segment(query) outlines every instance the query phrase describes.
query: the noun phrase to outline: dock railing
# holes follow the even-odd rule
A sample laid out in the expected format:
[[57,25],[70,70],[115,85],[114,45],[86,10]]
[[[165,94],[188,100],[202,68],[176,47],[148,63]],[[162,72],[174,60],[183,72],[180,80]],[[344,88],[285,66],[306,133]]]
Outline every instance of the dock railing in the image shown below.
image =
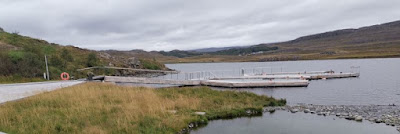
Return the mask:
[[179,73],[171,74],[167,74],[163,76],[158,77],[156,78],[164,79],[183,80],[206,80],[216,78],[235,77],[240,77],[246,75],[255,75],[270,74],[275,72],[272,71],[277,70],[281,71],[276,73],[279,73],[283,71],[283,67],[256,67],[254,68],[244,68],[228,70],[214,70],[202,71],[188,72],[180,71]]
[[[156,77],[160,79],[181,80],[206,80],[218,78],[235,78],[249,76],[255,76],[276,75],[316,75],[330,73],[340,73],[338,72],[334,72],[333,70],[321,71],[307,71],[289,72],[285,72],[285,67],[256,67],[252,68],[244,68],[228,70],[211,70],[205,71],[187,72],[181,71],[178,73],[173,73],[158,77]],[[360,66],[354,66],[350,67],[350,72],[353,73],[360,73]]]

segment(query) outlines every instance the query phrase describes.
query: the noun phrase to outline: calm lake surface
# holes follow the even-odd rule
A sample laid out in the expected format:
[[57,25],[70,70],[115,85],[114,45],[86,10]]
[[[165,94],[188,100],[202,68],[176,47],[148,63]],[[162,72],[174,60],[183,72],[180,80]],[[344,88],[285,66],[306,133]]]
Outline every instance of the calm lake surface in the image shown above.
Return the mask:
[[[286,98],[288,102],[288,105],[295,105],[299,103],[329,105],[361,105],[378,104],[376,105],[400,104],[400,58],[394,58],[392,59],[361,59],[339,60],[324,60],[302,61],[267,62],[252,62],[230,63],[202,63],[180,64],[167,64],[167,67],[181,71],[186,72],[207,71],[211,71],[220,76],[235,76],[239,75],[240,69],[244,68],[246,73],[261,72],[260,66],[266,68],[262,70],[267,73],[284,71],[285,72],[324,71],[333,70],[337,72],[361,72],[360,78],[331,79],[327,80],[318,80],[310,81],[310,85],[307,87],[273,88],[234,89],[220,88],[214,88],[220,90],[232,90],[249,91],[258,94],[270,96],[277,98]],[[352,67],[361,67],[359,68],[349,68]]]
[[[287,99],[288,105],[295,105],[300,103],[326,105],[371,105],[369,104],[382,105],[395,104],[400,105],[400,58],[387,58],[385,59],[360,59],[338,60],[289,61],[279,62],[253,62],[231,63],[201,63],[179,64],[167,64],[167,67],[184,72],[209,71],[218,76],[236,76],[240,75],[240,70],[244,69],[246,74],[258,73],[285,72],[324,71],[333,70],[337,72],[361,72],[360,78],[335,79],[310,81],[310,85],[306,87],[276,88],[229,89],[227,88],[213,88],[217,90],[226,90],[247,91],[262,95],[271,96],[277,98],[283,98]],[[205,127],[191,133],[197,134],[210,133],[230,134],[235,133],[265,133],[288,134],[294,133],[303,134],[317,134],[321,133],[328,134],[346,133],[357,134],[378,133],[382,134],[389,133],[397,133],[396,128],[387,126],[382,124],[372,124],[367,121],[359,123],[342,119],[337,119],[333,120],[334,116],[323,117],[314,115],[299,113],[293,114],[286,112],[280,111],[273,114],[265,113],[262,117],[246,118],[241,118],[230,120],[220,120],[212,121]],[[183,75],[178,76],[165,76],[168,77],[186,77]]]
[[221,120],[211,121],[206,127],[195,130],[190,133],[193,134],[395,134],[399,132],[393,127],[387,126],[383,124],[372,124],[366,121],[362,122],[349,121],[332,116],[328,116],[326,117],[308,114],[300,113],[293,114],[288,112],[280,111],[272,114],[266,113],[261,117],[244,118],[240,118],[229,120]]

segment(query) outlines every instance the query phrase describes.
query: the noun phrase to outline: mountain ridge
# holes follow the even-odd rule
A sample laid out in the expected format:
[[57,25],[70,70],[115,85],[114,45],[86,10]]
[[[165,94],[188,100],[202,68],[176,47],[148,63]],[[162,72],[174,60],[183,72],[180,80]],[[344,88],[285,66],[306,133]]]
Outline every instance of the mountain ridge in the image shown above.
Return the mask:
[[[236,48],[222,47],[230,49],[219,50],[224,51],[235,49],[238,51],[251,47],[256,47],[260,48],[265,47],[276,47],[279,48],[275,50],[263,51],[259,53],[252,53],[244,55],[233,55],[229,56],[213,55],[206,52],[202,52],[202,55],[186,57],[175,57],[177,59],[161,61],[166,63],[189,62],[230,62],[253,61],[270,61],[293,60],[331,59],[354,58],[366,58],[389,57],[400,57],[400,20],[391,22],[368,26],[357,28],[352,28],[336,30],[320,33],[303,36],[291,40],[274,43],[263,43],[256,45],[247,46],[244,48]],[[213,48],[214,50],[219,48]]]

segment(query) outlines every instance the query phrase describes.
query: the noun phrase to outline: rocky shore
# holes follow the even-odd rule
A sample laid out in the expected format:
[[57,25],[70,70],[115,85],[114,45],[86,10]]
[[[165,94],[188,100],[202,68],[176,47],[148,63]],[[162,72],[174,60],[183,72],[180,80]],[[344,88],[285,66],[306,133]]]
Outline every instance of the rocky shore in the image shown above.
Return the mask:
[[294,113],[301,112],[319,115],[320,116],[335,116],[349,120],[357,121],[361,122],[366,120],[367,121],[375,123],[384,123],[391,126],[395,127],[400,133],[400,106],[392,105],[311,105],[301,104],[295,106],[273,107],[268,107],[264,108],[264,112],[274,112],[277,110],[281,110],[290,112]]

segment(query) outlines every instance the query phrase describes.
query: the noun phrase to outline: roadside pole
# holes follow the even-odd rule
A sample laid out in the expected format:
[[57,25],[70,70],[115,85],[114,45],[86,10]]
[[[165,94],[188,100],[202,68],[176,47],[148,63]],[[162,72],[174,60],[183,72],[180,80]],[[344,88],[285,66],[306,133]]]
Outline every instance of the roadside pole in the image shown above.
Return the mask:
[[47,56],[45,54],[45,60],[46,68],[47,80],[50,80],[49,75],[48,64],[47,60]]

